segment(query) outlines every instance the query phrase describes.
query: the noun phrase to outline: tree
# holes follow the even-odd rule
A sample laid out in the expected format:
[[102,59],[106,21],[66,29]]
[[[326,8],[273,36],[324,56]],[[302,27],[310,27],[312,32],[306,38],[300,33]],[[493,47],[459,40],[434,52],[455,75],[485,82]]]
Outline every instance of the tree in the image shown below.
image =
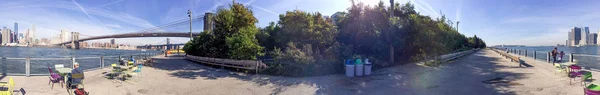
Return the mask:
[[293,42],[297,46],[301,46],[307,44],[315,47],[311,48],[314,50],[321,50],[329,47],[335,43],[335,37],[338,33],[333,23],[331,23],[331,19],[324,19],[322,15],[318,12],[313,14],[298,10],[289,11],[284,14],[280,15],[280,20],[278,23],[282,29],[275,34],[274,35],[275,43],[280,47],[285,47],[289,42]]
[[249,10],[248,7],[238,3],[233,3],[228,8],[220,7],[218,10],[214,19],[215,23],[215,27],[212,31],[204,32],[193,40],[187,43],[185,48],[186,52],[190,52],[191,55],[196,55],[201,56],[221,58],[242,59],[256,59],[257,56],[263,56],[263,47],[259,45],[256,36],[259,30],[255,25],[258,21],[253,15],[252,11]]

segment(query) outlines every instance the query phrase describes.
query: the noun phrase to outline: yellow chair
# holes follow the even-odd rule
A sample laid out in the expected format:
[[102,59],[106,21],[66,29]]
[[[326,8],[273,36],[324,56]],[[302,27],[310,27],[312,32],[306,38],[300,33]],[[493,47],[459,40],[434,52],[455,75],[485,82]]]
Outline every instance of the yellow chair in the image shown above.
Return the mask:
[[[69,94],[70,95],[71,95],[72,89],[84,88],[84,74],[82,73],[78,73],[80,74],[71,74],[71,79],[82,79],[78,82],[80,83],[72,83],[68,82],[67,85],[68,83],[67,87],[67,90]],[[72,88],[73,86],[77,86],[77,88]]]
[[15,85],[14,81],[12,77],[10,77],[8,83],[6,82],[0,82],[0,84],[2,87],[6,87],[7,90],[5,91],[0,91],[0,95],[11,95],[13,94],[14,86]]
[[[555,68],[556,68],[556,72],[563,73],[561,72],[566,72],[566,68],[563,66],[559,64],[554,64]],[[555,74],[556,74],[556,73],[555,72]]]
[[128,61],[127,65],[130,66],[134,65],[134,62],[132,61]]
[[115,78],[115,75],[120,73],[121,72],[120,68],[118,68],[116,63],[112,64],[111,63],[112,71],[110,75],[111,80],[112,79]]

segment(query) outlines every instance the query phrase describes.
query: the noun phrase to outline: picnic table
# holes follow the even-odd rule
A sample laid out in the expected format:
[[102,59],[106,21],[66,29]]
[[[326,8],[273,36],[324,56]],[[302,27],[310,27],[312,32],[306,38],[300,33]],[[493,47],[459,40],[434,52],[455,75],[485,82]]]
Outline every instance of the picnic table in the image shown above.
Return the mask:
[[566,70],[565,72],[568,77],[569,73],[570,71],[571,73],[571,67],[572,65],[576,65],[576,63],[568,62],[564,62],[566,63],[556,63],[554,64],[559,64],[561,67],[566,69]]
[[64,77],[65,78],[63,78],[65,82],[66,82],[68,78],[69,77],[65,75],[70,74],[73,69],[69,68],[56,68],[57,72],[61,74],[60,75]]

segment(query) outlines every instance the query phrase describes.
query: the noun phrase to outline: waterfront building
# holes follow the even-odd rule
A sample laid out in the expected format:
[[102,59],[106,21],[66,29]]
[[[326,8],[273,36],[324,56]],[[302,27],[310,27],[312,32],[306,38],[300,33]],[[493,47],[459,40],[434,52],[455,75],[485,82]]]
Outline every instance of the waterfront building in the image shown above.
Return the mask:
[[11,37],[11,30],[10,29],[6,29],[6,27],[4,27],[1,31],[3,35],[2,36],[2,44],[6,44],[11,43],[10,37],[11,39],[10,35]]
[[598,39],[597,41],[598,37],[598,34],[596,33],[592,33],[591,37],[592,35],[592,39],[590,40],[594,40],[591,42],[595,45],[599,44],[598,43]]
[[575,27],[573,27],[570,32],[570,35],[569,35],[571,39],[570,42],[571,46],[581,45],[578,43],[580,43],[581,39],[581,33],[582,35],[581,30],[581,28]]
[[580,45],[588,45],[589,43],[589,37],[590,39],[589,35],[590,31],[589,33],[589,27],[584,27],[580,30],[582,31],[581,34],[582,32],[581,37]]
[[110,41],[111,45],[115,45],[115,39],[111,39]]
[[18,38],[19,34],[18,29],[18,24],[16,21],[14,24],[14,31],[15,37],[14,38],[14,42],[17,43],[19,42],[19,36]]
[[588,35],[589,39],[588,37],[588,45],[595,45],[596,44],[597,34],[596,33],[592,33]]
[[67,29],[62,29],[64,30],[61,30],[59,38],[60,38],[60,42],[66,42],[72,40],[69,38],[71,38],[70,34],[71,33],[66,30]]

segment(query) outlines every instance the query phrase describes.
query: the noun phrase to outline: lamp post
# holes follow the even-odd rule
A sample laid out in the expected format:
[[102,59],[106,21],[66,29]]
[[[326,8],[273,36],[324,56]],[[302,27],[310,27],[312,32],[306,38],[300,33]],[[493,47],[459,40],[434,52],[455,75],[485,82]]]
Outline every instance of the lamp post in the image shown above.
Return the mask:
[[192,31],[192,13],[189,9],[187,13],[188,15],[188,16],[190,19],[189,23],[190,25],[190,33],[189,31],[190,35],[190,40],[194,39],[193,38]]
[[458,33],[458,28],[460,21],[457,21],[456,25],[457,23],[456,30]]

